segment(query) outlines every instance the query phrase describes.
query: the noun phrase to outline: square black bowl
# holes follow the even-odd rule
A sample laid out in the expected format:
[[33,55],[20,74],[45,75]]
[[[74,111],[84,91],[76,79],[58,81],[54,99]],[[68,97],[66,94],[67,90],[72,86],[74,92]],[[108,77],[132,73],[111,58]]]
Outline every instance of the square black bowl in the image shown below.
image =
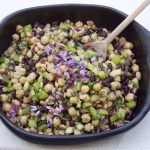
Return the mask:
[[[48,144],[61,145],[85,143],[86,142],[118,134],[127,130],[131,128],[144,118],[150,107],[150,78],[149,80],[150,72],[150,32],[136,22],[134,21],[123,31],[121,35],[125,37],[134,44],[134,48],[135,58],[136,58],[141,70],[142,76],[138,98],[138,104],[135,110],[133,115],[133,119],[127,124],[123,126],[109,131],[97,133],[78,135],[43,135],[35,134],[27,132],[13,124],[9,121],[0,109],[0,116],[3,121],[6,125],[8,127],[16,134],[22,138],[31,142],[42,144]],[[127,15],[113,8],[95,5],[68,4],[64,5],[55,5],[38,7],[30,8],[18,11],[4,18],[0,25],[0,53],[2,54],[4,50],[8,47],[11,41],[11,36],[15,31],[16,25],[20,24],[24,25],[29,24],[34,24],[35,22],[46,23],[56,21],[64,21],[65,19],[69,19],[72,21],[76,21],[80,20],[82,21],[93,20],[97,26],[105,27],[111,31],[120,24]]]

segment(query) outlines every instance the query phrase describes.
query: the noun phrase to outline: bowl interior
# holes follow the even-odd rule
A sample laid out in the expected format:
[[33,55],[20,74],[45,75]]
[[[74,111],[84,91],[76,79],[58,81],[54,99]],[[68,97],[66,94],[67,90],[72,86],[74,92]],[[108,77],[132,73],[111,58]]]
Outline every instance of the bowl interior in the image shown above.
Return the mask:
[[[15,31],[15,27],[19,24],[23,25],[30,24],[34,24],[35,22],[46,23],[50,23],[54,21],[64,21],[65,19],[69,19],[72,21],[76,21],[80,20],[82,21],[93,20],[96,24],[96,25],[100,27],[104,27],[111,31],[125,18],[125,15],[120,14],[119,12],[115,11],[112,9],[98,6],[80,5],[64,5],[66,6],[60,5],[62,6],[48,6],[29,9],[15,13],[11,15],[4,19],[3,23],[0,26],[0,54],[2,54],[4,50],[8,47],[11,41],[11,36]],[[133,43],[135,56],[140,67],[140,71],[142,72],[142,77],[140,85],[140,89],[138,95],[138,105],[135,110],[133,116],[134,119],[142,110],[145,104],[147,104],[147,98],[146,100],[147,95],[148,79],[148,68],[146,60],[146,52],[144,48],[144,46],[141,39],[142,38],[139,32],[135,22],[132,23],[122,32],[121,36],[123,36]]]

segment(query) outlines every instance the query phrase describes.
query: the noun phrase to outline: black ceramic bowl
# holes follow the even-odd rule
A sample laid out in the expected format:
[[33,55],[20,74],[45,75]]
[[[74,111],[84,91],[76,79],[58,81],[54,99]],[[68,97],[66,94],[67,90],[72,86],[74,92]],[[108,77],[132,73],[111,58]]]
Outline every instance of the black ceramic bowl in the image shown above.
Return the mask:
[[[121,35],[125,37],[133,43],[135,56],[138,61],[142,73],[142,77],[140,85],[140,89],[138,97],[138,103],[133,115],[133,118],[130,123],[119,128],[113,129],[113,130],[100,133],[87,134],[81,135],[66,135],[60,136],[54,135],[50,136],[44,135],[40,135],[27,132],[13,124],[7,119],[0,109],[0,116],[2,120],[14,133],[18,135],[22,138],[35,143],[46,144],[53,144],[57,145],[64,144],[72,144],[83,143],[94,140],[117,134],[125,131],[131,128],[144,118],[150,107],[150,77],[149,79],[150,73],[150,32],[136,22],[134,20],[129,26],[126,30],[123,31]],[[24,25],[32,23],[32,24],[37,21],[44,24],[44,23],[56,21],[63,21],[66,19],[70,19],[73,21],[82,20],[80,21],[93,20],[97,26],[105,27],[111,31],[122,22],[126,15],[119,11],[112,8],[102,6],[94,5],[66,4],[64,5],[57,5],[38,7],[21,10],[14,13],[8,16],[1,22],[0,27],[0,54],[2,54],[4,50],[8,47],[11,41],[11,36],[15,31],[16,25],[20,24]]]

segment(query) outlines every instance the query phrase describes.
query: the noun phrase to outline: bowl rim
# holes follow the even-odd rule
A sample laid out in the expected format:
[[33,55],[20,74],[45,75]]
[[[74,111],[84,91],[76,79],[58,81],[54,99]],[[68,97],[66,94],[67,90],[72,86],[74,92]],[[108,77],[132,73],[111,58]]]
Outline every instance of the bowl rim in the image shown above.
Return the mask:
[[[148,104],[146,103],[140,113],[132,120],[127,124],[115,129],[107,131],[96,133],[85,134],[77,135],[52,135],[36,134],[29,132],[28,132],[14,124],[8,119],[2,111],[0,111],[0,117],[5,124],[7,124],[10,129],[14,130],[18,133],[22,134],[28,137],[31,137],[35,139],[61,139],[59,140],[66,139],[77,139],[86,138],[110,136],[113,135],[118,134],[127,130],[131,128],[136,125],[136,124],[142,120],[149,110],[150,108],[150,101]],[[73,4],[69,3],[67,4],[58,4],[50,5],[38,6],[22,9],[14,12],[5,17],[4,18],[0,23],[0,29],[4,27],[7,22],[10,19],[21,13],[26,12],[32,10],[40,9],[44,8],[63,7],[89,7],[100,8],[110,10],[114,12],[123,17],[125,17],[128,15],[114,8],[107,6],[92,4]],[[137,27],[144,31],[146,34],[147,32],[150,38],[150,32],[141,25],[135,21],[133,21],[132,24]],[[148,87],[146,88],[150,89],[150,81],[148,77]],[[148,91],[147,90],[147,94],[146,99],[150,98],[150,95]],[[150,72],[150,68],[148,72],[149,74]],[[147,66],[149,66],[148,63],[147,61]]]

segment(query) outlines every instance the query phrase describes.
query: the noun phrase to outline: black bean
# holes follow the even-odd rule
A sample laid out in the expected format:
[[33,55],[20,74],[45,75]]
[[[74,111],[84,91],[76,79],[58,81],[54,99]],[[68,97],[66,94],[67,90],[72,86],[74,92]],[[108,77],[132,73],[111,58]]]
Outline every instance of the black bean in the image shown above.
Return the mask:
[[16,96],[16,91],[13,91],[12,94],[12,96],[15,100]]
[[61,111],[64,113],[68,113],[68,107],[66,105],[62,107],[64,107],[65,108]]
[[126,75],[122,75],[121,78],[121,82],[124,82],[127,78],[127,76]]
[[85,32],[84,36],[85,35],[90,35],[92,33],[90,29],[86,29]]
[[81,114],[86,114],[88,111],[85,109],[81,109],[80,113],[81,111]]
[[132,64],[131,60],[128,60],[128,66],[131,67],[132,65]]
[[36,31],[34,30],[32,30],[32,36],[36,36]]
[[9,64],[10,66],[15,67],[15,63],[11,61]]
[[125,66],[125,70],[123,71],[128,72],[129,71],[129,67],[127,66]]
[[128,78],[131,80],[135,78],[135,75],[133,74]]
[[42,58],[47,57],[47,53],[45,52],[39,56],[41,57],[39,58]]
[[35,28],[39,27],[39,23],[37,22],[35,22],[34,27]]
[[110,82],[114,79],[112,77],[108,77],[108,78],[102,81],[102,82],[104,86],[109,87],[110,86]]
[[28,65],[25,66],[25,67],[28,72],[32,69],[32,66]]
[[74,120],[70,120],[69,122],[70,126],[74,126],[75,125],[75,121]]
[[124,94],[127,94],[129,91],[130,90],[128,86],[126,85],[124,86],[123,87]]
[[74,43],[77,45],[75,46],[81,45],[81,41],[79,40],[74,40]]
[[32,55],[36,54],[36,51],[32,50]]
[[128,69],[130,73],[133,73],[133,70],[130,66],[129,69]]
[[97,32],[99,32],[99,28],[97,26],[94,30],[93,28],[93,32],[99,33]]
[[48,111],[49,110],[44,107],[43,107],[39,109],[41,110],[40,111],[44,113],[47,113]]
[[96,79],[96,78],[93,74],[90,78],[90,79],[93,83]]
[[43,82],[44,86],[45,85],[49,82],[48,79],[45,78]]
[[52,22],[51,26],[52,24],[52,27],[54,27],[58,26],[59,22],[57,21],[53,21],[55,22]]
[[99,28],[98,35],[100,35],[102,37],[107,37],[107,33],[102,29],[104,28]]
[[39,73],[35,71],[36,77],[36,81],[40,76],[40,74]]
[[25,91],[24,94],[25,97],[28,97],[29,95],[29,91]]
[[30,59],[26,56],[25,55],[22,61],[22,63],[27,63],[29,60]]
[[41,37],[44,35],[44,31],[40,31],[39,34],[40,38]]
[[0,80],[0,86],[7,86],[7,82],[1,79]]
[[61,122],[63,125],[66,125],[66,120],[62,119]]
[[125,71],[125,65],[123,63],[121,66],[121,70],[124,71]]
[[112,70],[112,64],[110,63],[108,63],[108,68]]
[[130,113],[126,113],[125,118],[125,119],[130,120],[131,118],[132,112],[128,112]]

